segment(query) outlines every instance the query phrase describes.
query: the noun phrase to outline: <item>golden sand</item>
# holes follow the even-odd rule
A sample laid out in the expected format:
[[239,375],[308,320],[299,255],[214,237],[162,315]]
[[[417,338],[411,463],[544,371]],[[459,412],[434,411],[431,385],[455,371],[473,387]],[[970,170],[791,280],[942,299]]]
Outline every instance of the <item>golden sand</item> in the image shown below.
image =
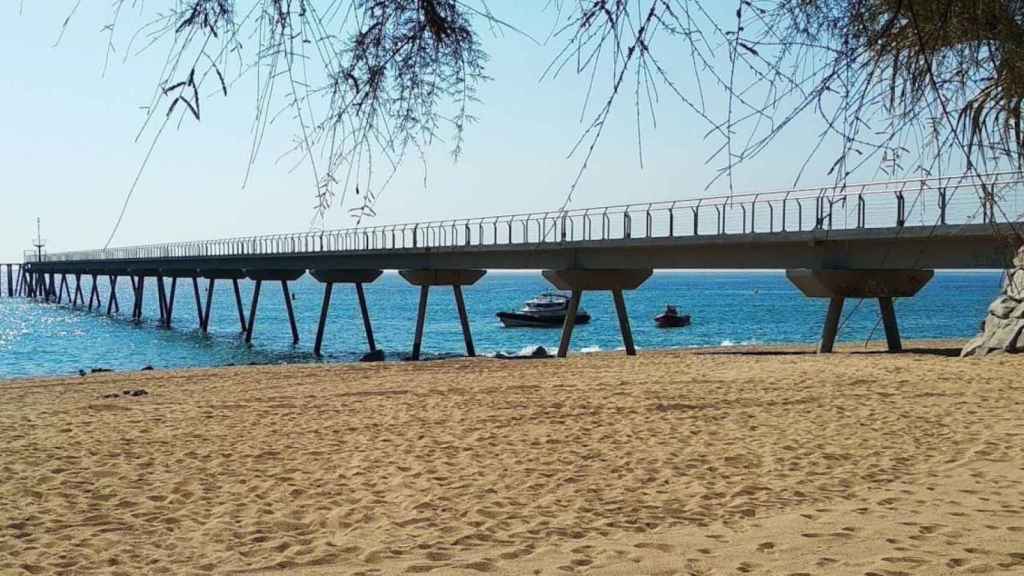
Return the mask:
[[[912,354],[843,353],[828,357],[774,351],[770,354],[646,353],[636,358],[599,354],[559,360],[505,361],[484,359],[366,365],[253,367],[179,372],[93,375],[70,380],[0,383],[0,574],[203,574],[207,573],[328,574],[841,574],[862,575],[1024,573],[1024,358],[960,359],[927,350]],[[102,398],[128,388],[146,388],[148,396]]]

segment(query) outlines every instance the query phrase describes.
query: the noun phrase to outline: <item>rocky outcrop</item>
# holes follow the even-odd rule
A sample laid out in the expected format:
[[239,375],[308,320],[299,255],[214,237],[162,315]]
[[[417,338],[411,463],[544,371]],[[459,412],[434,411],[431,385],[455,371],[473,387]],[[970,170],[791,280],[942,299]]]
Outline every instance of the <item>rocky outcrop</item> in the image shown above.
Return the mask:
[[990,305],[980,333],[962,350],[961,356],[984,356],[992,353],[1003,352],[1015,353],[1024,351],[1024,286],[1024,248],[1013,260],[1012,268],[1005,275],[1000,296]]

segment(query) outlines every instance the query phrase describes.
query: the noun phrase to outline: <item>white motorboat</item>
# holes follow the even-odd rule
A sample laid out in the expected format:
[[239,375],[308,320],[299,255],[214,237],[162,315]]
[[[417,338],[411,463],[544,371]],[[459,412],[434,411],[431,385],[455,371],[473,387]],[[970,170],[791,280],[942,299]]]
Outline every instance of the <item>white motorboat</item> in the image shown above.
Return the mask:
[[[497,316],[506,327],[557,327],[563,325],[568,311],[570,299],[567,295],[556,293],[544,293],[526,302],[521,310],[514,312],[498,312]],[[576,313],[575,324],[587,324],[590,320],[590,315],[581,307]]]

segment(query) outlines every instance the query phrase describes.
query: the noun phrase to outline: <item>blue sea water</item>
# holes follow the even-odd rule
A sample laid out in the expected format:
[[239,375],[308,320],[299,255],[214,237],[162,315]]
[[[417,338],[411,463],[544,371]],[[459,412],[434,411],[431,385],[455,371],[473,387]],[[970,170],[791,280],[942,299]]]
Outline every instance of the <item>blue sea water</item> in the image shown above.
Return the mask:
[[[308,276],[291,284],[301,341],[293,347],[280,285],[264,282],[252,345],[244,344],[230,281],[217,283],[209,336],[200,333],[191,282],[178,283],[173,329],[157,327],[158,308],[154,282],[146,286],[145,319],[140,325],[127,320],[131,291],[125,278],[118,283],[122,316],[114,317],[19,299],[0,298],[0,378],[63,375],[96,367],[135,371],[148,364],[158,369],[219,366],[231,364],[313,362],[312,348],[324,288]],[[804,298],[780,272],[658,272],[638,290],[625,294],[636,343],[640,350],[694,347],[817,342],[827,302]],[[999,292],[1001,273],[943,271],[915,298],[896,301],[901,333],[906,339],[965,338],[975,334],[989,304]],[[556,349],[560,335],[558,329],[503,328],[494,313],[519,308],[524,301],[551,287],[537,272],[492,272],[464,292],[478,354],[514,354],[540,346]],[[378,346],[386,351],[388,360],[397,360],[408,354],[412,343],[419,291],[391,272],[365,288]],[[325,340],[323,362],[355,361],[368,350],[353,287],[336,284]],[[464,344],[450,288],[433,288],[430,293],[423,348],[425,357],[463,354]],[[593,317],[592,323],[575,328],[573,351],[616,350],[622,346],[612,299],[608,293],[585,293],[582,305]],[[859,342],[884,339],[876,301],[848,301],[840,341]],[[692,326],[681,329],[657,329],[652,320],[669,302],[694,317]],[[247,315],[253,283],[243,281],[242,295]],[[109,284],[100,281],[104,302]]]

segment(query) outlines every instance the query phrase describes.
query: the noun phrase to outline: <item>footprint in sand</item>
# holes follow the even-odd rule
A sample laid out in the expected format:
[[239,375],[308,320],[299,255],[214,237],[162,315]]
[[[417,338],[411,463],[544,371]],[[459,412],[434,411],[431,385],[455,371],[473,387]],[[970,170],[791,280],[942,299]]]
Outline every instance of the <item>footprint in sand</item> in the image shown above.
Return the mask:
[[634,545],[636,548],[645,549],[652,549],[657,550],[664,553],[670,553],[675,549],[672,545],[661,543],[642,542]]
[[775,549],[775,545],[772,541],[760,543],[757,547],[757,551],[766,553]]

